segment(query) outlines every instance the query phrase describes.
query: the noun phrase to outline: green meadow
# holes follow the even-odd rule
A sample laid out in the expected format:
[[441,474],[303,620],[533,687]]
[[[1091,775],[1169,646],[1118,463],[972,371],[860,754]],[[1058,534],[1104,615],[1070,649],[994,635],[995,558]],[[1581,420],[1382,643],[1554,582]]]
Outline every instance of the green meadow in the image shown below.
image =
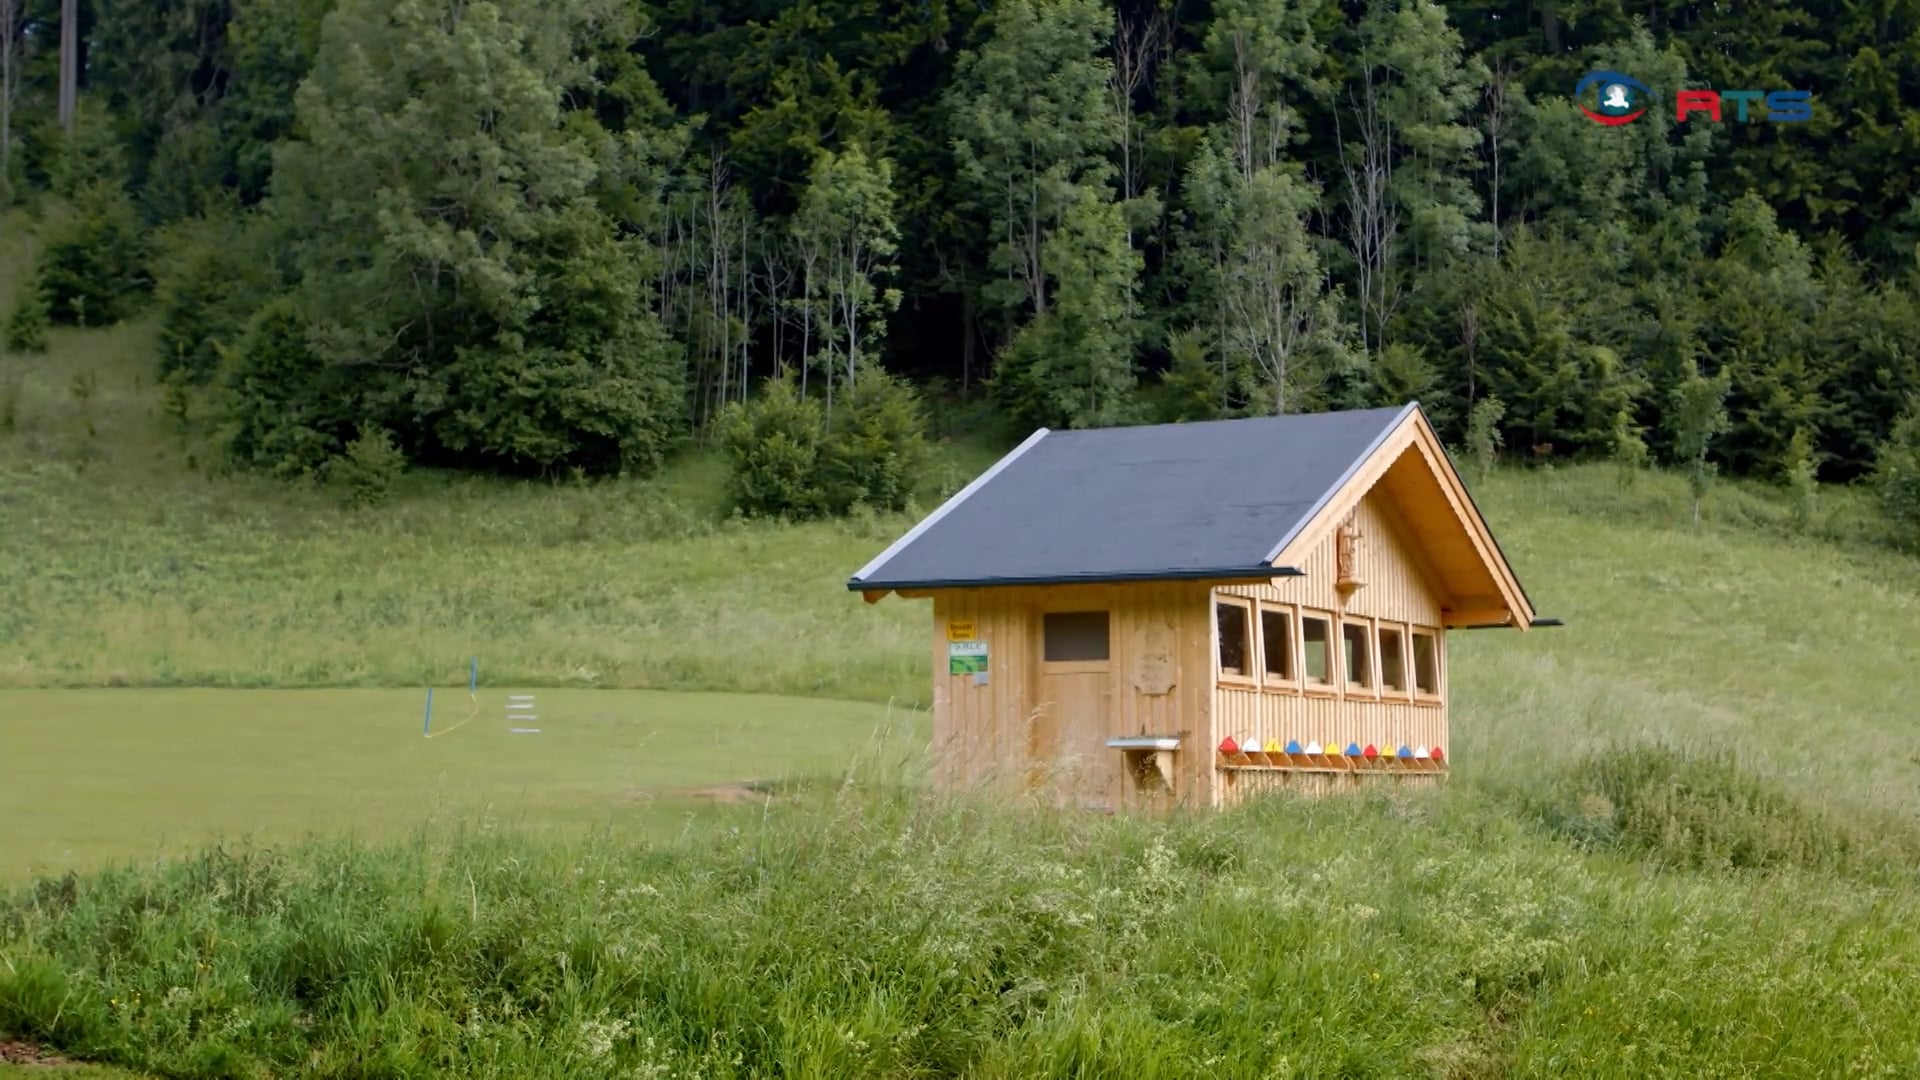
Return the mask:
[[[1461,633],[1453,639],[1454,775],[1444,790],[1305,803],[1281,798],[1194,820],[1097,819],[926,791],[916,778],[926,699],[924,603],[863,604],[843,582],[913,516],[791,526],[726,520],[712,457],[695,447],[660,477],[589,486],[408,477],[391,505],[354,511],[331,492],[208,473],[206,447],[176,429],[148,374],[151,327],[55,332],[50,355],[0,364],[0,888],[0,1035],[158,1077],[466,1077],[1903,1076],[1920,1071],[1920,562],[1876,545],[1870,507],[1853,491],[1827,491],[1804,526],[1765,488],[1718,486],[1696,531],[1678,478],[1593,467],[1499,471],[1473,488],[1551,631]],[[995,458],[994,447],[947,444],[921,510]],[[541,733],[507,733],[506,693],[535,693]],[[420,737],[425,686],[436,686],[435,723],[443,737]],[[466,698],[467,662],[481,662],[479,710]]]
[[8,759],[29,765],[0,786],[0,883],[90,869],[112,860],[163,860],[213,844],[281,845],[313,834],[387,840],[450,823],[480,823],[491,829],[576,831],[606,823],[629,835],[670,839],[692,813],[759,801],[763,788],[836,773],[854,753],[925,733],[924,714],[825,700],[740,695],[548,689],[533,691],[534,720],[510,719],[506,697],[529,689],[487,687],[471,697],[463,684],[436,691],[432,737],[423,737],[425,693],[415,689],[232,690],[222,689],[0,691]]

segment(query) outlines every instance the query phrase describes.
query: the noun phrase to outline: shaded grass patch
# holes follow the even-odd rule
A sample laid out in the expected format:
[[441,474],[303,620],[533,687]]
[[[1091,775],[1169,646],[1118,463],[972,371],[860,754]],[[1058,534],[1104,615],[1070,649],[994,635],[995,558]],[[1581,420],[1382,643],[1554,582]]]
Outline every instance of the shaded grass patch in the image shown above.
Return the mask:
[[1870,836],[1858,828],[1857,822],[1809,803],[1805,798],[1748,769],[1728,750],[1694,750],[1648,743],[1620,744],[1591,754],[1557,771],[1550,779],[1519,792],[1519,802],[1547,828],[1585,850],[1621,852],[1668,869],[1721,871],[1776,870],[1911,875],[1910,859],[1920,848],[1911,826]]

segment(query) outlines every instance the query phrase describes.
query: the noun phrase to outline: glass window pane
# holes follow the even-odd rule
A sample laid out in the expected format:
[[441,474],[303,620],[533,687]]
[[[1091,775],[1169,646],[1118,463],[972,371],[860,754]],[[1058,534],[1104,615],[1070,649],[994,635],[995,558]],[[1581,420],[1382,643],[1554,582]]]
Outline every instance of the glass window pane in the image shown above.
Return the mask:
[[1381,627],[1380,632],[1380,657],[1381,681],[1384,688],[1397,692],[1404,692],[1406,688],[1405,661],[1402,630],[1396,628]]
[[1437,661],[1437,639],[1433,634],[1416,631],[1413,636],[1413,654],[1416,685],[1420,693],[1438,695]]
[[1362,624],[1344,624],[1343,631],[1347,679],[1350,686],[1358,688],[1371,688],[1372,677],[1368,627]]
[[1223,673],[1239,675],[1250,674],[1247,658],[1249,633],[1247,606],[1219,602],[1216,607],[1219,644],[1219,662]]
[[1264,665],[1267,675],[1275,680],[1286,681],[1293,679],[1292,619],[1290,611],[1265,610],[1261,612]]
[[1330,683],[1330,644],[1331,630],[1329,621],[1322,618],[1302,616],[1302,637],[1304,656],[1304,670],[1307,678],[1322,684]]
[[1044,660],[1050,662],[1109,660],[1109,613],[1104,611],[1049,613],[1044,616]]

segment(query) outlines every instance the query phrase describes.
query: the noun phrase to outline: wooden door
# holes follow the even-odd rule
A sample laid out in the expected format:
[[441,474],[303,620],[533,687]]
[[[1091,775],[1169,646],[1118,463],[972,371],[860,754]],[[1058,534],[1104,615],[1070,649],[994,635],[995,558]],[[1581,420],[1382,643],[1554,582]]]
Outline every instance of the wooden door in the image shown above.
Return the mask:
[[1032,736],[1030,781],[1060,806],[1107,806],[1119,752],[1106,746],[1113,695],[1110,611],[1103,605],[1076,606],[1072,609],[1044,611],[1039,619]]
[[1033,728],[1031,784],[1047,793],[1055,803],[1064,806],[1106,805],[1110,757],[1120,753],[1107,747],[1107,716],[1111,694],[1110,672],[1103,670],[1041,671]]

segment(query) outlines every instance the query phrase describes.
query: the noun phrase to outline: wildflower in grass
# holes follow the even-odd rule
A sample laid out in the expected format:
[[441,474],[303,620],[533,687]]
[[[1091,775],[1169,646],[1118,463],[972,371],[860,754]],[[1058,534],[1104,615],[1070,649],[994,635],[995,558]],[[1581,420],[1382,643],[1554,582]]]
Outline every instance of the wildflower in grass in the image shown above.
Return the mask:
[[584,1055],[592,1059],[604,1058],[610,1054],[614,1045],[626,1036],[630,1024],[624,1019],[607,1020],[603,1017],[581,1022],[578,1034],[579,1048]]

